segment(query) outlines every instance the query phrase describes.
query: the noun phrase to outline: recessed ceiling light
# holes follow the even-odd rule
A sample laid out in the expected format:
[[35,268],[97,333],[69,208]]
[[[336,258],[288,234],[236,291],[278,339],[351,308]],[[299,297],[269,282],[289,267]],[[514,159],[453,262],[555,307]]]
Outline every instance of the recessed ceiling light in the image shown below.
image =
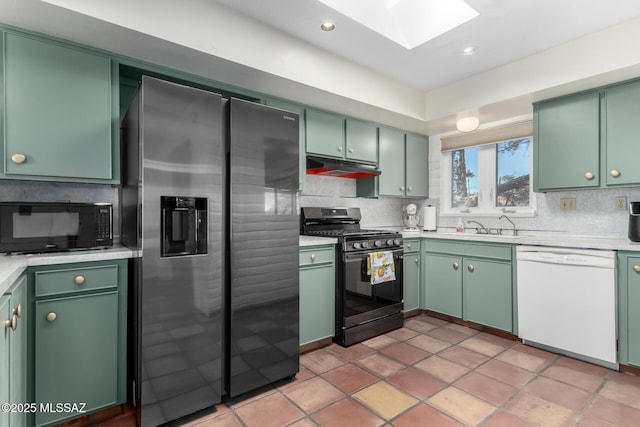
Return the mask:
[[331,22],[327,21],[328,22],[323,22],[320,27],[323,31],[328,31],[326,32],[333,31],[335,28],[335,24]]
[[475,47],[471,46],[463,49],[462,54],[466,56],[472,55],[477,52],[475,51],[477,50]]

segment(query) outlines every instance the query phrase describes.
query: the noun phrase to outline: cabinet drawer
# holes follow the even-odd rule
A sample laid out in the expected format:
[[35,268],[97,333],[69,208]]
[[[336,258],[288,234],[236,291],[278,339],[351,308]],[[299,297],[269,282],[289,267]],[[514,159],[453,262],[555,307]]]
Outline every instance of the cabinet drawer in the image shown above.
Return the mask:
[[324,248],[309,249],[301,250],[299,256],[299,266],[309,266],[318,264],[331,263],[335,262],[334,249],[332,248],[328,248],[324,247]]
[[418,239],[413,239],[411,240],[404,240],[403,243],[403,247],[405,255],[407,253],[416,252],[420,250],[420,240]]
[[118,265],[101,266],[43,271],[37,271],[35,274],[35,296],[37,297],[78,292],[101,289],[114,288],[118,286]]
[[452,254],[459,256],[468,256],[484,258],[498,259],[511,261],[512,257],[512,245],[506,245],[486,243],[481,243],[469,241],[456,241],[446,240],[424,239],[422,249],[427,252],[432,252]]

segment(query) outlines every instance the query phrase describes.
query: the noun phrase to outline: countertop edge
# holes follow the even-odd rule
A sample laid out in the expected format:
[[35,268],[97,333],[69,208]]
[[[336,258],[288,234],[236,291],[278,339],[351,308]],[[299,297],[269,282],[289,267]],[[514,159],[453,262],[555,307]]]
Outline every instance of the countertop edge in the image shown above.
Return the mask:
[[108,249],[101,249],[82,251],[75,251],[50,253],[19,255],[14,255],[8,254],[0,255],[0,295],[4,294],[28,267],[33,266],[60,264],[82,262],[101,261],[132,258],[135,252],[123,246],[115,246]]

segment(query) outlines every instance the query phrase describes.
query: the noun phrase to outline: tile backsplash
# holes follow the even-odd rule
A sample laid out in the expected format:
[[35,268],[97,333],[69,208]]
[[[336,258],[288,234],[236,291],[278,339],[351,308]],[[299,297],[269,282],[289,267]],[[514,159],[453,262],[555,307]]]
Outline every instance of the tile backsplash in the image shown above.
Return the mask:
[[356,198],[356,179],[311,175],[307,174],[305,192],[299,195],[299,206],[347,207],[360,207],[362,214],[361,227],[366,228],[395,227],[404,227],[402,220],[402,208],[412,202],[420,207],[425,203],[425,199],[377,198]]

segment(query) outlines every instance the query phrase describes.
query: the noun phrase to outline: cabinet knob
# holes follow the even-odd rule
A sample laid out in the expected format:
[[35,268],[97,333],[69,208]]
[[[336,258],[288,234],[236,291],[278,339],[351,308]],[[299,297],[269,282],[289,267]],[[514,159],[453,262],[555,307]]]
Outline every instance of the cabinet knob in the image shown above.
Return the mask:
[[634,265],[633,268],[634,272],[639,273],[640,273],[640,265]]
[[85,278],[81,275],[74,277],[74,283],[79,286],[84,284],[85,282]]
[[399,189],[400,191],[404,191],[405,189],[405,187],[404,186],[400,186]]
[[454,262],[452,265],[453,269],[457,270],[459,268],[459,264],[458,262]]
[[410,249],[412,248],[412,244],[408,243],[410,244],[407,244],[407,248]]
[[19,318],[23,317],[22,316],[22,308],[21,304],[18,304],[18,306],[12,310],[12,314],[17,316]]
[[10,329],[14,331],[16,330],[18,322],[18,318],[17,315],[13,314],[10,320],[6,320],[5,323],[5,327],[6,329]]
[[413,261],[417,264],[419,264],[419,259],[417,258]]
[[26,161],[26,157],[24,154],[18,153],[14,153],[11,157],[12,162],[13,162],[16,164],[21,164],[25,162]]
[[348,151],[349,153],[353,153],[354,151],[354,149],[353,148],[349,148]]
[[473,272],[474,270],[474,266],[470,264],[469,266],[468,264],[468,268],[467,266],[469,272]]
[[310,257],[310,258],[313,262],[316,258],[316,255],[314,254],[313,253]]
[[343,147],[341,146],[339,146],[337,147],[338,151],[342,152],[343,151]]
[[57,314],[55,312],[51,312],[46,315],[46,320],[49,322],[54,322],[57,318]]
[[620,171],[614,169],[610,171],[610,175],[615,178],[619,177],[621,173],[620,172]]
[[412,186],[408,186],[407,189],[408,192],[411,192],[412,190]]
[[588,173],[584,173],[586,174],[584,175],[587,180],[591,180],[596,176],[591,172],[586,172]]

